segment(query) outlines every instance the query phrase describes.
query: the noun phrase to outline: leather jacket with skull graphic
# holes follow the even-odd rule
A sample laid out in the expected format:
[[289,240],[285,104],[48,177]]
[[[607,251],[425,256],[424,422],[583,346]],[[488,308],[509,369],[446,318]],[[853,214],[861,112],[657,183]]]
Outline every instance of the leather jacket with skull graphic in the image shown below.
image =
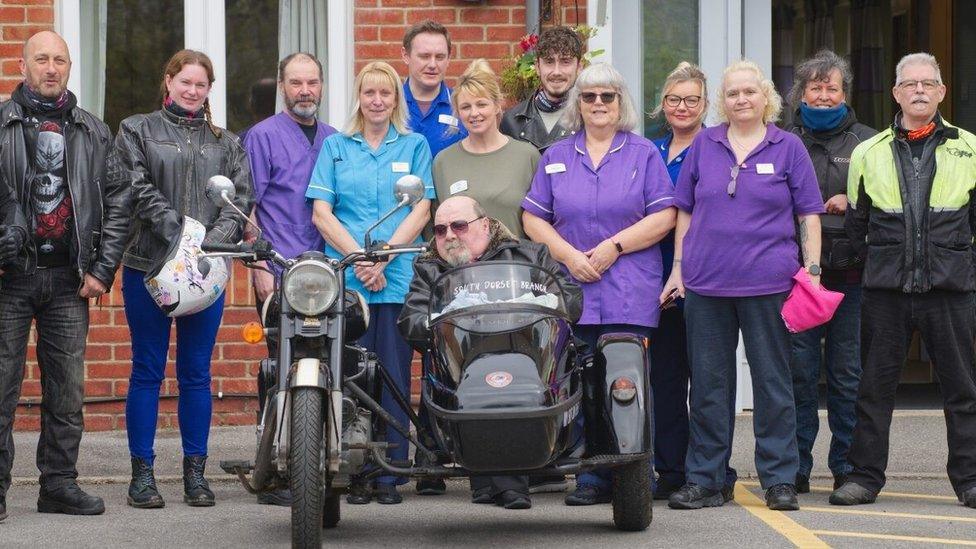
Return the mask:
[[[72,207],[71,236],[69,246],[70,264],[76,268],[80,277],[88,273],[110,288],[122,257],[129,227],[128,191],[120,171],[121,165],[112,144],[112,135],[107,125],[90,113],[75,106],[66,113],[64,123],[64,166],[60,168],[67,180],[66,190]],[[29,158],[29,148],[25,138],[25,124],[32,123],[23,106],[12,100],[0,102],[0,168],[2,179],[16,196],[23,214],[30,219],[32,213],[32,187],[35,173]],[[28,239],[14,267],[30,274],[37,268],[38,251],[32,239]]]

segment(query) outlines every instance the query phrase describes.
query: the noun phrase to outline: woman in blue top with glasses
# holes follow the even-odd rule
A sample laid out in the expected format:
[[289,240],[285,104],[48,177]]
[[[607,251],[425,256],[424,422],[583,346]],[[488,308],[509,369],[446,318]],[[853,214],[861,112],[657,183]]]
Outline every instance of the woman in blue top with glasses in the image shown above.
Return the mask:
[[[687,341],[682,299],[662,310],[655,338],[655,344],[650,347],[652,371],[651,382],[654,396],[655,434],[655,468],[657,475],[654,499],[667,500],[671,494],[685,484],[685,460],[689,437],[689,419],[687,403],[690,374],[687,351]],[[654,141],[667,168],[672,184],[676,183],[685,157],[699,132],[703,127],[708,108],[706,76],[698,66],[682,61],[667,77],[662,87],[662,101],[650,115],[655,118],[663,114],[666,122],[667,134]],[[674,253],[674,229],[660,243],[664,269],[663,280],[667,280],[670,275]],[[727,465],[730,454],[726,459],[726,481],[721,493],[726,501],[733,499],[737,472]]]

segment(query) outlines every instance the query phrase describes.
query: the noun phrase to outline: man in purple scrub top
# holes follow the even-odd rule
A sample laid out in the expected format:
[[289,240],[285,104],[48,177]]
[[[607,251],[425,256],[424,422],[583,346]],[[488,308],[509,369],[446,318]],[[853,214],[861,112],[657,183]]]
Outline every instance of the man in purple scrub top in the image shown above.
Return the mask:
[[[286,258],[295,257],[306,251],[324,249],[324,242],[312,222],[311,203],[304,199],[311,173],[325,138],[337,131],[332,127],[317,120],[317,115],[322,96],[323,74],[321,64],[312,54],[300,52],[285,57],[279,64],[278,85],[286,105],[283,111],[255,125],[248,131],[243,143],[249,158],[254,182],[255,204],[252,220],[262,229],[264,238]],[[259,317],[265,302],[274,290],[275,278],[281,276],[280,268],[269,263],[270,272],[255,269],[251,271]],[[265,504],[290,505],[290,496],[286,490],[259,494],[258,501]],[[263,410],[266,390],[259,375],[259,405]],[[269,353],[277,354],[276,346],[269,340]]]

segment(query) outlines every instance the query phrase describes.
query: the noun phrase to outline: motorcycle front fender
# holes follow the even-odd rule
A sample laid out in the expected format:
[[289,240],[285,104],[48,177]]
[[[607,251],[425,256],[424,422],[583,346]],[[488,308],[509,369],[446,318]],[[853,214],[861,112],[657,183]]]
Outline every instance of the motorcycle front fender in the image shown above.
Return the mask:
[[305,358],[297,361],[292,369],[289,382],[289,389],[293,389],[297,387],[314,387],[326,390],[329,388],[328,377],[322,369],[322,364],[319,359],[311,358]]
[[[596,359],[603,363],[605,370],[604,401],[611,424],[615,453],[626,454],[651,452],[653,447],[653,413],[653,409],[649,377],[649,364],[647,343],[645,338],[630,334],[608,334],[600,338]],[[617,401],[612,394],[612,385],[616,379],[627,376],[637,387],[636,397],[626,402]]]

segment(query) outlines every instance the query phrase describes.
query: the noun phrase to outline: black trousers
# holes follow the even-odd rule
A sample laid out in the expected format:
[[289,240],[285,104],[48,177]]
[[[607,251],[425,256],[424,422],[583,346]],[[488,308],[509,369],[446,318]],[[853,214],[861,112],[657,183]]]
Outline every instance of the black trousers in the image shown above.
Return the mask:
[[854,469],[848,479],[876,493],[884,486],[889,449],[889,431],[900,373],[906,358],[913,330],[918,329],[936,370],[944,401],[944,411],[948,434],[948,477],[957,495],[976,485],[976,377],[974,347],[976,336],[976,302],[973,294],[935,290],[920,294],[906,294],[898,291],[872,290],[865,289],[862,297],[861,354],[863,371],[856,406],[856,422],[851,450],[848,459]]

